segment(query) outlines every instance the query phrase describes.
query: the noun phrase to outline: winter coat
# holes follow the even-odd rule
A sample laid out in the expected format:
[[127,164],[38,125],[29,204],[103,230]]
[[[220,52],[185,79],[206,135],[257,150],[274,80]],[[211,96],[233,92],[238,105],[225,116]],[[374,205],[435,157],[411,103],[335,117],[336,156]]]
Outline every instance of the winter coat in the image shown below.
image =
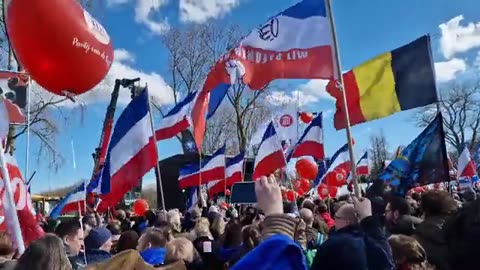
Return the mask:
[[86,255],[87,263],[88,264],[97,263],[105,261],[111,258],[112,256],[110,253],[102,250],[94,249],[90,249],[92,250],[86,250],[85,255]]
[[427,254],[427,258],[429,262],[433,265],[439,270],[445,270],[449,269],[448,264],[447,258],[448,254],[448,244],[443,230],[442,230],[445,223],[445,218],[439,217],[428,217],[416,228],[414,236],[419,242],[425,250]]

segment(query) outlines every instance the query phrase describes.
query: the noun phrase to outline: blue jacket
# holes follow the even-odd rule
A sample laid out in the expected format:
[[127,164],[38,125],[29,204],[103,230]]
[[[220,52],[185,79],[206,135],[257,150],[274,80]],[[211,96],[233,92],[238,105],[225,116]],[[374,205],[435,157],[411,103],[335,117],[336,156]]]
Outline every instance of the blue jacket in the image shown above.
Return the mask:
[[304,256],[302,248],[288,236],[278,234],[270,237],[265,240],[258,246],[247,254],[229,269],[232,270],[274,270],[278,269],[287,270],[307,270],[306,260]]
[[394,269],[393,261],[390,249],[384,234],[376,217],[370,217],[362,221],[362,226],[350,226],[331,233],[330,237],[318,249],[314,260],[311,267],[312,270],[327,270],[331,269],[340,270],[367,270],[371,269],[380,270],[390,270]]
[[149,248],[139,253],[145,262],[149,264],[154,266],[158,266],[164,264],[165,257],[166,253],[166,248]]
[[90,249],[92,250],[86,250],[85,254],[86,256],[88,266],[90,264],[102,262],[107,260],[111,258],[112,256],[110,253],[102,250],[94,249]]

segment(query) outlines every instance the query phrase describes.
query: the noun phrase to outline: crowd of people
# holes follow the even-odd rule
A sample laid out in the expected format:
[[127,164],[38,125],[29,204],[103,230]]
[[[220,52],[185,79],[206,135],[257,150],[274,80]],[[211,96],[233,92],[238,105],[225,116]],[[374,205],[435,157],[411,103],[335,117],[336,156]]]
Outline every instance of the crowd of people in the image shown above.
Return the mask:
[[368,191],[362,199],[351,195],[325,200],[303,198],[294,203],[283,202],[280,188],[273,176],[261,178],[256,184],[257,203],[253,206],[231,206],[224,204],[199,206],[181,213],[178,209],[164,210],[148,210],[144,216],[133,216],[130,211],[119,210],[106,223],[97,213],[90,213],[81,219],[64,220],[44,229],[51,231],[47,235],[31,243],[23,254],[18,257],[8,233],[0,233],[0,270],[21,270],[120,269],[124,270],[157,269],[219,270],[288,269],[342,270],[385,269],[414,270],[419,269],[458,270],[480,269],[476,256],[480,250],[478,243],[480,239],[480,202],[474,189],[469,189],[460,194],[454,194],[441,190],[431,190],[402,197],[396,196],[377,187]]

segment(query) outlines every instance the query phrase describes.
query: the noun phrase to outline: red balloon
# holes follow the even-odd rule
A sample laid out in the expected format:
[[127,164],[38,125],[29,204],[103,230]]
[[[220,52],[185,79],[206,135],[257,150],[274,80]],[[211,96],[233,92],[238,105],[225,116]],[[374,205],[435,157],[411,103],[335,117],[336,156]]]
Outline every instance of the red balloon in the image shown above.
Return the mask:
[[139,216],[143,216],[147,210],[148,210],[149,206],[146,200],[142,199],[138,199],[134,202],[133,207],[134,213]]
[[113,48],[111,40],[105,29],[75,0],[12,0],[6,2],[6,23],[10,41],[19,61],[32,78],[41,86],[51,92],[62,96],[65,91],[77,95],[85,92],[93,88],[105,77],[111,66],[113,59]]
[[295,192],[292,190],[287,190],[286,193],[286,197],[287,201],[291,202],[295,201]]
[[300,188],[306,191],[310,189],[310,181],[306,179],[301,179],[300,181],[301,183]]
[[231,191],[228,189],[225,190],[225,195],[228,196],[232,195],[231,194]]
[[301,120],[306,124],[308,124],[313,120],[314,116],[312,113],[306,112],[301,112],[300,117]]
[[346,182],[347,173],[344,169],[340,168],[331,172],[326,175],[326,184],[329,186],[334,186],[339,187],[343,186]]
[[331,198],[335,198],[337,194],[338,190],[339,189],[335,186],[329,186],[328,189],[328,193]]
[[302,158],[297,161],[295,165],[298,175],[299,175],[303,178],[309,179],[310,180],[314,180],[316,177],[318,173],[318,166],[312,161],[308,159],[304,158]]
[[303,196],[305,194],[305,190],[301,188],[297,189],[297,192],[298,196]]
[[328,186],[322,183],[322,184],[319,185],[317,189],[318,194],[321,199],[322,199],[326,198],[329,194],[329,191]]

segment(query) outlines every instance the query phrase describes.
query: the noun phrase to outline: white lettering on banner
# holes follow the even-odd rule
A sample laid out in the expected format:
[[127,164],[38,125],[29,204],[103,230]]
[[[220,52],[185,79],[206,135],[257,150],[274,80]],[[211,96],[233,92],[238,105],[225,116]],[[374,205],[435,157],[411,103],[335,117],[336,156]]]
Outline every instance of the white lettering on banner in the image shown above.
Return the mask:
[[89,43],[86,41],[81,41],[76,37],[74,37],[72,41],[72,46],[77,47],[75,48],[83,49],[85,53],[85,54],[90,53],[94,54],[98,56],[103,60],[105,61],[107,65],[111,65],[112,61],[109,58],[105,53],[104,51],[100,51],[100,50],[94,47]]
[[[16,209],[17,211],[27,209],[34,215],[36,214],[32,203],[30,195],[23,181],[24,180],[12,173],[11,178],[12,193],[13,193]],[[3,209],[3,204],[6,200],[6,196],[4,180],[0,178],[0,209]],[[0,224],[2,223],[4,222],[0,222]]]
[[257,64],[264,64],[268,62],[275,61],[280,61],[284,60],[291,61],[302,60],[308,58],[309,54],[308,50],[294,50],[286,52],[267,52],[259,50],[242,48],[235,48],[230,55],[226,54],[221,57],[220,61],[226,61],[230,59],[228,58],[235,59],[239,59],[246,60],[250,62],[253,62]]

